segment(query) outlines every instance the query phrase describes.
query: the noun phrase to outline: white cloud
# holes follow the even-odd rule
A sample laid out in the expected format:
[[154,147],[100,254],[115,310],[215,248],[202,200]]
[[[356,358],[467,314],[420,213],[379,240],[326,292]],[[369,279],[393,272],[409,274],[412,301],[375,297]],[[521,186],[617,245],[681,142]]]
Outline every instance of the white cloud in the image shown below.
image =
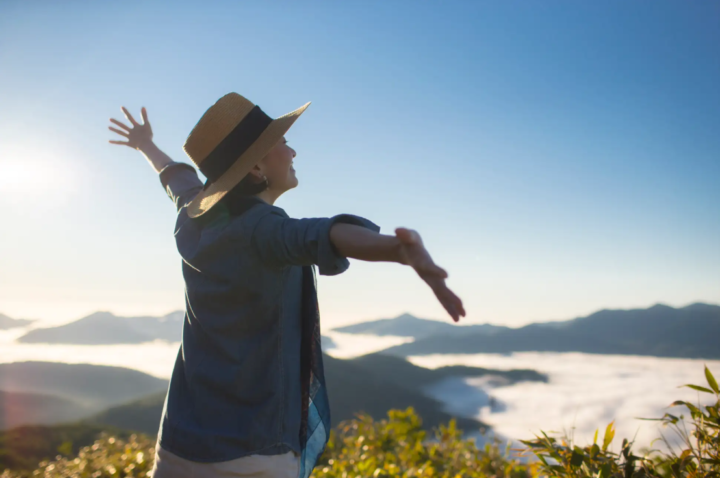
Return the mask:
[[386,336],[380,336],[361,334],[354,334],[330,331],[323,331],[322,335],[329,337],[333,340],[335,347],[327,349],[327,353],[334,357],[344,359],[356,357],[366,354],[375,352],[397,345],[414,341],[414,339],[410,337]]
[[615,419],[616,431],[615,450],[623,438],[632,439],[637,432],[637,446],[646,446],[659,435],[657,423],[637,420],[637,418],[657,418],[670,410],[665,407],[679,399],[695,402],[699,397],[696,391],[677,387],[686,383],[705,384],[703,369],[704,362],[716,375],[720,375],[720,361],[711,361],[630,356],[610,356],[575,353],[519,353],[508,356],[494,355],[439,355],[410,357],[413,363],[433,368],[446,365],[459,364],[502,369],[525,368],[533,369],[549,374],[550,383],[527,382],[487,389],[488,383],[482,379],[465,379],[468,385],[485,388],[501,405],[494,411],[488,406],[470,406],[467,402],[472,391],[468,389],[463,393],[449,393],[447,383],[438,384],[428,392],[446,403],[448,410],[460,412],[471,410],[480,411],[475,416],[494,427],[495,431],[503,436],[515,439],[531,438],[540,431],[561,431],[573,429],[577,443],[585,444],[591,441],[596,428],[600,428],[600,437],[607,423]]

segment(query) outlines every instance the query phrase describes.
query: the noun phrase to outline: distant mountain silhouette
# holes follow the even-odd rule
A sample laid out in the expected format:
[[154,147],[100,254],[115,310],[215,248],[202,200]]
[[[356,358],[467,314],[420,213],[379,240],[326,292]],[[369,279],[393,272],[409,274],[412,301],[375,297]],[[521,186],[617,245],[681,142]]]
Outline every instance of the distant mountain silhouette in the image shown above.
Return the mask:
[[419,339],[413,342],[388,348],[383,353],[405,356],[444,353],[505,353],[526,351],[577,352],[600,354],[620,354],[668,357],[720,359],[720,306],[697,303],[681,308],[675,308],[660,304],[646,309],[614,310],[602,310],[586,317],[560,322],[538,323],[515,329],[499,330],[492,334],[476,333],[438,335]]
[[50,395],[20,392],[7,392],[0,389],[0,430],[7,429],[28,424],[52,424],[71,421],[87,416],[88,412],[87,408],[81,404],[71,400]]
[[334,331],[347,333],[368,334],[382,336],[394,336],[413,337],[417,339],[441,335],[460,335],[472,333],[492,334],[502,330],[507,330],[508,327],[487,324],[471,325],[453,325],[448,322],[418,318],[409,314],[403,314],[395,318],[389,319],[381,319],[335,328]]
[[[402,358],[380,354],[370,354],[356,359],[341,360],[325,355],[323,360],[333,423],[354,417],[357,412],[364,411],[376,418],[383,418],[391,408],[405,408],[412,405],[423,418],[423,424],[428,429],[448,421],[452,416],[442,411],[442,403],[422,395],[420,387],[451,376],[456,377],[490,375],[502,376],[512,382],[524,380],[547,381],[547,376],[530,370],[510,371],[498,371],[468,367],[445,367],[434,370],[416,366]],[[87,423],[95,425],[107,425],[139,431],[153,435],[157,433],[166,393],[157,393],[139,400],[108,409],[88,419]],[[458,418],[458,425],[466,430],[475,430],[484,425],[472,419]]]
[[[137,317],[120,317],[108,312],[97,312],[73,322],[60,326],[34,329],[19,338],[18,342],[29,343],[72,344],[87,345],[137,344],[161,340],[169,342],[177,342],[181,341],[183,324],[185,313],[181,311],[175,311],[164,316],[158,317],[147,316]],[[323,337],[324,348],[329,350],[335,346],[330,337]],[[0,314],[0,329],[2,329],[3,318]]]
[[49,362],[18,362],[14,363],[0,364],[0,390],[7,392],[18,392],[51,395],[80,404],[88,410],[88,415],[106,408],[140,398],[153,393],[167,390],[168,381],[154,377],[138,371],[125,368],[84,364],[72,364]]
[[352,359],[353,363],[369,371],[381,378],[412,390],[423,387],[450,377],[477,377],[490,375],[503,378],[509,383],[525,381],[548,382],[548,376],[533,370],[526,369],[506,370],[497,370],[467,366],[447,366],[431,369],[417,366],[401,357],[386,354],[382,352],[376,352]]
[[28,343],[53,343],[95,345],[122,344],[135,344],[153,341],[157,339],[172,342],[178,342],[181,338],[184,313],[177,311],[162,317],[118,317],[109,312],[97,312],[74,322],[60,326],[34,329],[21,337],[17,341]]
[[6,315],[0,313],[0,330],[5,330],[15,328],[24,327],[31,324],[35,320],[25,319],[13,319]]
[[321,346],[322,350],[331,350],[337,348],[337,344],[335,343],[333,339],[328,336],[321,336]]

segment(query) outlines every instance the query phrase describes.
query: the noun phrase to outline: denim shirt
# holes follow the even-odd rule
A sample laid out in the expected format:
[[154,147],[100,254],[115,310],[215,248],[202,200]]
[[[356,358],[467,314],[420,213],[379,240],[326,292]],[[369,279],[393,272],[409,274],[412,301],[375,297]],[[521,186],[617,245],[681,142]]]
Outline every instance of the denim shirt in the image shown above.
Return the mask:
[[171,163],[160,172],[160,180],[178,210],[175,232],[176,245],[181,256],[185,286],[186,310],[181,343],[165,401],[158,440],[160,447],[186,459],[199,462],[225,461],[253,454],[273,455],[294,451],[300,455],[301,390],[300,369],[300,309],[302,266],[316,265],[321,275],[334,275],[345,272],[350,262],[336,251],[329,238],[330,227],[337,222],[356,224],[378,232],[381,228],[366,219],[347,214],[324,218],[292,219],[282,209],[261,201],[240,215],[230,215],[221,202],[199,218],[189,219],[185,207],[203,187],[194,168],[186,163]]

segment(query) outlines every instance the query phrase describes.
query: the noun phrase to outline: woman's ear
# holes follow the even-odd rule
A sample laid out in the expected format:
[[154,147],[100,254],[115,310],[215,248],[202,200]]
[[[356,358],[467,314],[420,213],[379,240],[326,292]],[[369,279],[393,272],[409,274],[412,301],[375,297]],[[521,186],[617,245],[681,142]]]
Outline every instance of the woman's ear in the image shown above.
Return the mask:
[[253,176],[253,179],[257,182],[261,182],[264,175],[260,166],[256,164],[253,167],[249,173],[249,174]]

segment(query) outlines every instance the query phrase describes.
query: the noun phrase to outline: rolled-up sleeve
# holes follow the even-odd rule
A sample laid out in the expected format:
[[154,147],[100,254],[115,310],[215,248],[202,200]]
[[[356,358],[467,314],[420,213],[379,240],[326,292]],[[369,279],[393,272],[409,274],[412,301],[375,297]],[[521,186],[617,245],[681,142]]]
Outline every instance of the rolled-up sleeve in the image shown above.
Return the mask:
[[166,166],[160,171],[159,176],[160,181],[169,197],[175,203],[177,211],[187,204],[203,189],[203,184],[200,180],[195,169],[190,164],[179,162],[173,162]]
[[368,220],[361,217],[349,214],[342,214],[327,218],[311,218],[295,219],[274,213],[264,215],[257,224],[253,231],[251,243],[263,262],[272,266],[297,265],[317,265],[320,275],[335,275],[344,272],[349,266],[349,260],[339,253],[330,241],[330,230],[334,223],[343,223],[352,224],[364,227],[376,232],[380,232],[380,227]]

